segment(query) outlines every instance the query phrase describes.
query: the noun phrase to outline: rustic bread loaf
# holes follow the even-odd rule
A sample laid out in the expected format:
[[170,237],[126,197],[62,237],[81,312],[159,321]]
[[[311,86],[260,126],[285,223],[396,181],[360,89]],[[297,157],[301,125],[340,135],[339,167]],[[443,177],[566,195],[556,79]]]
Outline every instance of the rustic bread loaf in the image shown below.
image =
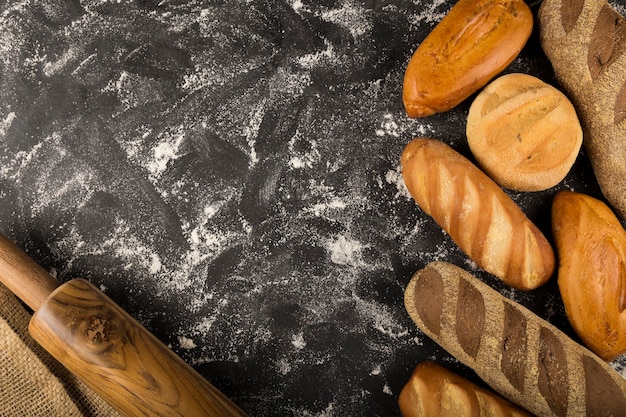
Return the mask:
[[515,288],[524,289],[534,289],[545,283],[552,275],[555,265],[554,253],[547,239],[505,192],[485,174],[468,160],[443,142],[433,139],[422,138],[411,141],[405,148],[401,157],[401,164],[404,181],[410,193],[424,212],[432,217],[436,223],[444,229],[459,247],[479,266]]
[[464,416],[487,417],[531,417],[528,413],[517,407],[496,394],[469,381],[441,366],[433,362],[423,362],[417,365],[410,379],[401,391],[398,400],[401,412],[404,417],[459,417]]
[[589,156],[595,174],[603,194],[621,218],[626,219],[626,20],[620,15],[604,0],[544,0],[539,11],[539,20],[541,44],[554,69],[557,78],[576,107],[584,130],[584,146]]
[[606,204],[590,196],[570,191],[561,191],[554,198],[552,208],[552,218],[553,232],[559,261],[558,270],[558,285],[570,323],[587,347],[605,360],[612,360],[617,356],[626,352],[626,232],[618,219]]
[[478,94],[470,107],[467,120],[466,131],[469,146],[481,169],[501,186],[518,191],[541,191],[554,186],[563,180],[573,165],[579,153],[583,139],[582,130],[575,110],[571,102],[561,91],[533,76],[519,73],[512,73],[497,78]]
[[520,52],[532,32],[533,18],[531,11],[523,0],[459,0],[419,46],[414,53],[406,69],[403,88],[403,100],[407,114],[411,117],[423,117],[449,110],[457,105],[483,86],[497,74],[507,67]]
[[583,416],[624,416],[626,412],[626,380],[596,355],[574,341],[558,329],[529,310],[505,297],[463,269],[445,262],[434,262],[416,273],[409,283],[405,292],[405,305],[408,313],[421,330],[461,362],[474,370],[478,376],[503,397],[538,416],[578,417]]

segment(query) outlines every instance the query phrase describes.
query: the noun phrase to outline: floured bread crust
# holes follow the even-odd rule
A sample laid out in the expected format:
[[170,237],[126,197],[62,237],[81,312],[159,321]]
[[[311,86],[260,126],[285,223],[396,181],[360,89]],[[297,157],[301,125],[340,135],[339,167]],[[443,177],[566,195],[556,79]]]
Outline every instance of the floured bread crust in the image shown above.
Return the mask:
[[563,180],[573,165],[579,153],[583,139],[583,132],[573,105],[563,93],[535,77],[525,74],[513,73],[498,78],[492,82],[476,97],[469,110],[466,131],[469,146],[480,167],[499,185],[517,191],[540,191],[553,187]]

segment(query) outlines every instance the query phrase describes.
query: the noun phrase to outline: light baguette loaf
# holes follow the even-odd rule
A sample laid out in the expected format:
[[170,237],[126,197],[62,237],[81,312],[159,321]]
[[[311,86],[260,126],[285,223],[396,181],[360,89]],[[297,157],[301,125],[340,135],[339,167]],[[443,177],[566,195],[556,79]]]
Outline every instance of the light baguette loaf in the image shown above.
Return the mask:
[[569,322],[588,348],[603,359],[609,361],[626,352],[626,232],[617,217],[604,202],[587,195],[570,191],[560,191],[554,198],[552,206],[552,218],[553,232],[559,260],[558,275],[558,284]]
[[531,417],[528,413],[510,403],[498,395],[477,385],[445,368],[433,362],[423,362],[417,365],[411,377],[400,393],[398,400],[400,409],[404,417],[457,417],[464,416],[487,417]]
[[508,299],[463,269],[445,262],[434,262],[417,272],[410,281],[405,292],[405,306],[410,316],[422,331],[460,361],[474,370],[478,376],[503,397],[538,416],[578,417],[583,416],[609,416],[618,417],[626,415],[626,380],[597,356],[574,341],[561,331],[526,308]]
[[626,219],[626,20],[620,15],[604,0],[543,0],[539,13],[540,40],[543,48],[553,67],[556,77],[576,107],[584,130],[584,144],[602,192],[622,219]]
[[553,250],[546,238],[506,193],[484,173],[463,156],[441,141],[421,138],[411,141],[404,149],[401,158],[402,173],[408,190],[422,210],[433,218],[436,223],[444,229],[459,247],[479,266],[513,287],[526,290],[537,288],[550,278],[555,268],[555,259]]

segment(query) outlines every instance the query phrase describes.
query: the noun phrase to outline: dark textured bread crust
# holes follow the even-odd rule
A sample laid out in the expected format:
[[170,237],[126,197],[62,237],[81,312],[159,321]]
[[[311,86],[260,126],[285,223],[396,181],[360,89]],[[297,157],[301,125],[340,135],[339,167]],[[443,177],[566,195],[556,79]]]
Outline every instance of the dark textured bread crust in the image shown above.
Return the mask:
[[[626,381],[605,362],[552,325],[522,306],[508,299],[463,269],[445,262],[434,262],[416,273],[409,283],[405,292],[405,306],[410,316],[422,331],[460,361],[471,368],[493,389],[505,398],[538,416],[576,417],[581,416],[626,416]],[[468,345],[467,340],[478,340],[478,349]],[[464,314],[471,305],[472,314]]]
[[577,109],[584,132],[584,143],[602,192],[622,219],[626,219],[626,22],[605,0],[543,0],[539,14],[539,23],[541,44],[554,69],[557,78]]
[[510,403],[498,395],[473,383],[443,367],[431,362],[421,362],[415,369],[410,379],[401,392],[398,400],[400,409],[404,417],[439,417],[454,416],[497,417],[531,417],[528,413]]
[[413,140],[405,147],[401,159],[402,172],[406,186],[418,205],[442,227],[465,253],[482,268],[515,288],[527,290],[541,286],[551,277],[555,267],[555,257],[551,246],[543,234],[527,217],[511,198],[492,180],[466,158],[441,141],[421,138]]

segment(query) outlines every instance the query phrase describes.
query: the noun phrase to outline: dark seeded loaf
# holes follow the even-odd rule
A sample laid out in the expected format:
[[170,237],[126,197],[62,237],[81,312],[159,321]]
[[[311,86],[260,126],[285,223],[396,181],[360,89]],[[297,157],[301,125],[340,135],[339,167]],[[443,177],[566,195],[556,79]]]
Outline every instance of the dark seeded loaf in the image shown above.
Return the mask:
[[578,417],[583,416],[626,416],[626,381],[605,362],[552,325],[522,306],[505,297],[463,269],[445,262],[436,262],[428,265],[414,275],[405,292],[405,306],[412,319],[426,334],[460,361],[471,368],[493,389],[505,398],[538,416]]

